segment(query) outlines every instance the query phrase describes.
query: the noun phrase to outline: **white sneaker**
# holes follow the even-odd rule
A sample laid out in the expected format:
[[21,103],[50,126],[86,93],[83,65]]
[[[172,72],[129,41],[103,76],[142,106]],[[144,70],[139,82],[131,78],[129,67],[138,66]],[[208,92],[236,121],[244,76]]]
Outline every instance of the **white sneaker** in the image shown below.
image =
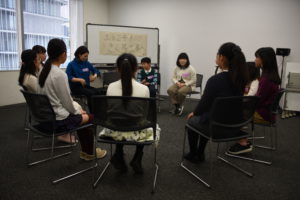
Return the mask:
[[183,112],[184,106],[183,105],[177,110],[179,110],[178,115],[181,116]]

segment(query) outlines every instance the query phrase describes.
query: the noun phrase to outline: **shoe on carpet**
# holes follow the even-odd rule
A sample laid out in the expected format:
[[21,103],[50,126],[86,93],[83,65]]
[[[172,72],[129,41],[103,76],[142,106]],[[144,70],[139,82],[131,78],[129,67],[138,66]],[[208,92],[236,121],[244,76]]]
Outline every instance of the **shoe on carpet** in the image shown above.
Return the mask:
[[[93,155],[87,154],[86,152],[82,152],[81,150],[80,154],[80,158],[86,161],[90,161],[95,159],[95,156]],[[105,150],[100,149],[102,148],[96,148],[96,155],[97,159],[100,159],[105,157],[107,153],[107,151]]]
[[116,169],[122,172],[127,172],[128,169],[126,163],[124,159],[124,155],[114,154],[111,159],[110,162],[114,167]]
[[199,163],[204,161],[205,160],[205,156],[204,154],[196,155],[198,154],[189,153],[187,154],[185,154],[184,157],[185,159],[193,163]]
[[181,116],[183,112],[184,106],[183,105],[179,107],[178,110],[178,115]]
[[248,144],[244,146],[238,143],[236,143],[236,144],[230,147],[227,151],[229,153],[235,155],[246,153],[251,152],[253,148],[251,144],[252,143],[248,143]]
[[130,161],[130,165],[133,169],[136,174],[142,174],[144,173],[142,165],[142,160],[143,152],[137,154],[135,154],[131,162]]

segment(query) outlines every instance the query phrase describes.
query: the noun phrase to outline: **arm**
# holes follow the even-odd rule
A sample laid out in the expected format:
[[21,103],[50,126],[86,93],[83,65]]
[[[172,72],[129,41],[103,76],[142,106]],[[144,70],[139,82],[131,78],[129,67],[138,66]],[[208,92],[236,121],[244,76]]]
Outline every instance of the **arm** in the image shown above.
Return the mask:
[[68,80],[72,82],[77,82],[81,83],[82,86],[85,86],[86,84],[84,79],[75,77],[74,74],[74,64],[73,66],[72,62],[70,62],[67,67],[66,71],[67,77],[68,75]]
[[248,94],[245,96],[252,96],[256,95],[256,94],[258,90],[259,81],[257,79],[251,82]]
[[172,80],[175,85],[178,81],[177,79],[177,75],[176,77],[177,74],[176,72],[177,72],[176,68],[177,70],[177,66],[174,70]]
[[154,74],[153,81],[149,84],[153,85],[157,85],[157,80],[158,78],[157,73],[154,69]]
[[201,98],[194,111],[194,114],[195,116],[200,115],[205,112],[209,111],[215,98],[217,90],[216,82],[212,79],[210,78],[207,82],[207,83],[205,87],[204,92]]
[[89,78],[90,78],[90,82],[92,82],[96,79],[98,74],[100,75],[100,72],[93,66],[92,65],[90,62],[86,61],[87,63],[87,65],[89,69],[92,73]]
[[23,83],[24,84],[24,81],[26,85],[23,85],[27,88],[30,92],[37,93],[38,81],[37,77],[33,75],[29,74],[25,74],[24,79],[25,81],[26,79],[26,83],[24,80]]
[[259,105],[260,107],[264,105],[268,105],[269,102],[268,101],[271,95],[272,97],[273,93],[273,85],[271,81],[270,81],[266,78],[261,78],[260,82],[259,80],[259,85],[258,90],[256,95],[260,97]]
[[69,113],[74,114],[81,114],[81,112],[78,108],[76,109],[73,104],[73,100],[70,94],[70,91],[68,83],[67,77],[64,73],[60,73],[56,78],[54,86],[54,89],[57,96],[60,100],[62,104],[62,105]]
[[191,79],[189,81],[185,82],[186,87],[187,86],[190,86],[196,83],[196,72],[194,68],[192,68],[188,71],[190,71]]

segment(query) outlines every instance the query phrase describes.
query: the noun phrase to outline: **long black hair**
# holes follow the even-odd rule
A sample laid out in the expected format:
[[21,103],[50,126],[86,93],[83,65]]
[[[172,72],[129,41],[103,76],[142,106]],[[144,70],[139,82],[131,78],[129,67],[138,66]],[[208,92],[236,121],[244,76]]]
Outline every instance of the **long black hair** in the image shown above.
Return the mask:
[[39,84],[42,88],[44,85],[46,80],[49,73],[51,69],[52,62],[58,59],[61,54],[67,51],[66,46],[66,45],[63,40],[56,38],[50,40],[47,47],[48,57],[47,62],[46,60],[45,65],[39,77]]
[[[189,58],[187,54],[188,53],[183,53],[185,52],[181,53],[178,55],[178,57],[176,63],[177,66],[181,68],[185,68],[189,67],[190,63]],[[182,59],[186,59],[187,61],[185,65],[183,66],[181,66],[179,60]]]
[[270,80],[276,84],[280,84],[281,82],[280,77],[278,71],[278,67],[277,63],[276,56],[274,49],[270,47],[264,47],[259,49],[255,52],[255,56],[261,59],[262,61],[262,76],[267,76]]
[[122,96],[131,96],[133,91],[132,84],[132,78],[133,78],[135,73],[137,70],[137,60],[135,56],[126,52],[118,57],[116,63],[117,63],[118,71],[119,71],[121,75],[122,91]]
[[22,63],[18,80],[19,84],[19,85],[23,86],[23,83],[25,74],[30,74],[34,76],[36,76],[36,67],[34,62],[37,56],[36,52],[30,49],[29,49],[22,51],[21,57]]
[[42,53],[46,53],[46,51],[45,47],[44,47],[40,45],[36,45],[32,47],[32,50],[36,52],[37,54]]
[[235,87],[242,93],[244,92],[245,87],[249,82],[249,77],[248,72],[246,69],[246,60],[244,55],[240,47],[232,42],[227,42],[229,43],[225,43],[220,47],[218,51],[218,55],[222,55],[227,58],[226,59],[224,64],[228,67],[228,71],[230,79]]
[[[46,51],[45,47],[44,47],[40,45],[36,45],[32,47],[32,50],[36,52],[38,54],[44,53],[42,54],[46,53]],[[41,60],[40,64],[44,67],[44,64]]]
[[88,48],[84,46],[81,46],[77,48],[74,54],[74,55],[78,60],[79,58],[79,56],[86,53],[90,53],[89,52]]

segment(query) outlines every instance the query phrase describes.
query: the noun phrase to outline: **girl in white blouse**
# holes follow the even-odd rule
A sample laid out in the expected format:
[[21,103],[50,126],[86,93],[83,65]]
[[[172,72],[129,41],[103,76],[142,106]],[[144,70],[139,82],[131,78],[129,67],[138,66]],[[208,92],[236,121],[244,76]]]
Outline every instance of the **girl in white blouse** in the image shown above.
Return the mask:
[[35,51],[28,49],[29,50],[24,50],[21,55],[22,64],[21,66],[20,73],[18,81],[19,81],[19,85],[23,87],[26,90],[30,92],[35,93],[37,92],[37,74],[36,76],[39,66],[39,61],[35,52]]
[[[138,82],[134,79],[137,69],[137,59],[131,54],[127,54],[125,53],[118,57],[117,62],[117,66],[121,76],[121,80],[112,83],[108,86],[107,95],[110,96],[123,96],[144,97],[150,97],[150,95],[148,87]],[[122,144],[117,144],[115,153],[111,160],[112,165],[117,169],[123,172],[127,172],[127,167],[124,159],[123,146]],[[143,154],[143,150],[144,146],[142,145],[136,145],[136,151],[133,158],[130,163],[135,173],[142,174],[143,170],[141,162]]]

